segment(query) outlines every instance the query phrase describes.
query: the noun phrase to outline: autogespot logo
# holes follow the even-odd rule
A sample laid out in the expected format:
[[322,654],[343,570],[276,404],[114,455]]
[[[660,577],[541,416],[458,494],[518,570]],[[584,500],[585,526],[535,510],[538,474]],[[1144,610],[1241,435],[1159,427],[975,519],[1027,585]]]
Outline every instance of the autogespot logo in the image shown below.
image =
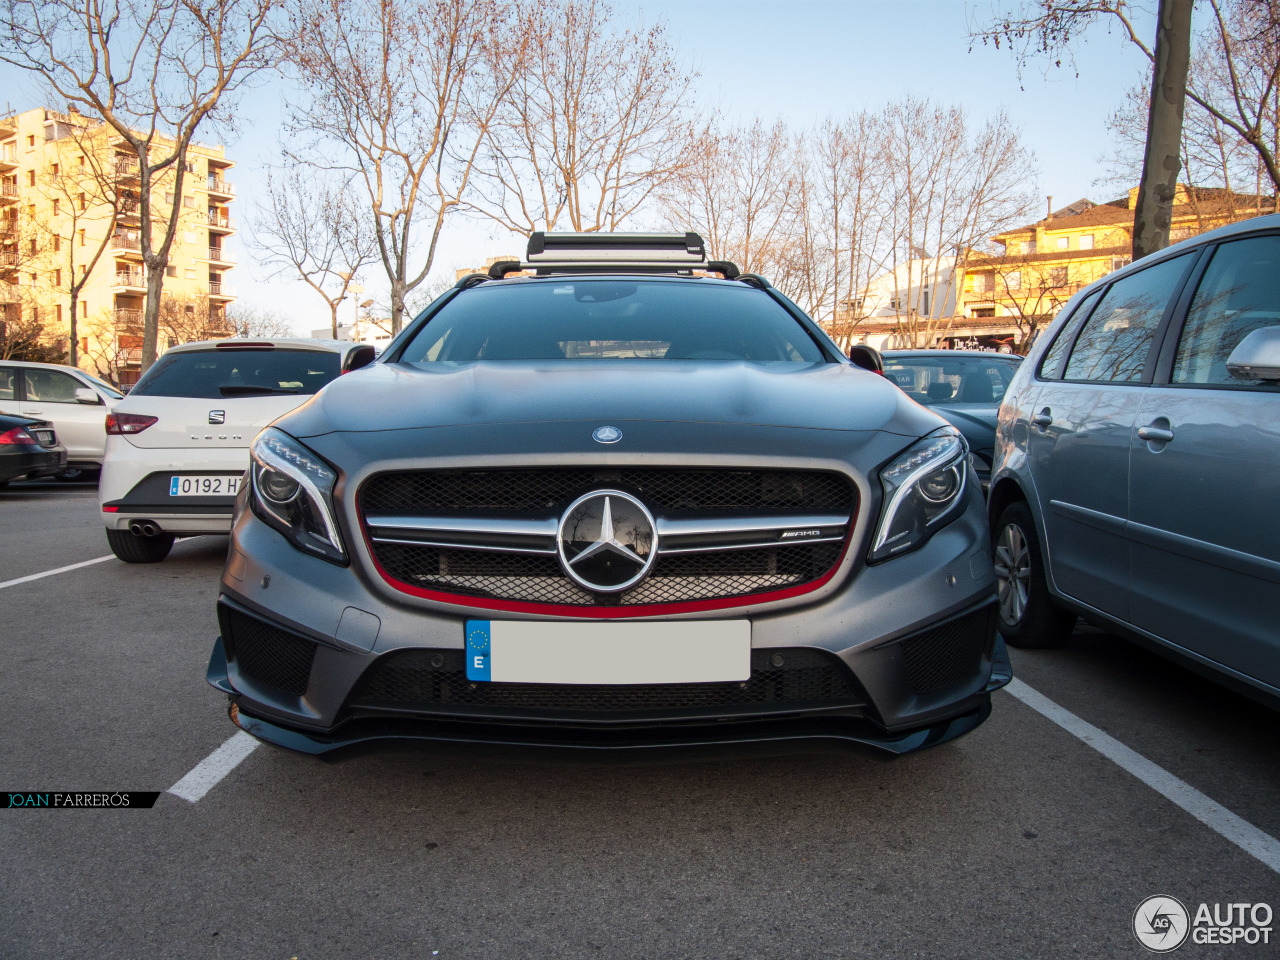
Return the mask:
[[1139,942],[1151,952],[1166,953],[1179,948],[1187,939],[1190,923],[1188,911],[1180,901],[1170,896],[1159,895],[1148,898],[1138,905],[1133,917],[1133,930]]

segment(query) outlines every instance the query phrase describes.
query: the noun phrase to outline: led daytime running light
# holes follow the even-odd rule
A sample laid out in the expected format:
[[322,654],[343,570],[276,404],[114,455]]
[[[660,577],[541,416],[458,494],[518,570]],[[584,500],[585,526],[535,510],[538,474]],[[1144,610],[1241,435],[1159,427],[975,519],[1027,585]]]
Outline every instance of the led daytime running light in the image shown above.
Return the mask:
[[[331,487],[336,477],[331,469],[317,459],[308,456],[300,449],[287,441],[275,430],[268,428],[255,440],[252,450],[253,458],[261,465],[291,477],[303,488],[316,505],[325,527],[326,539],[336,551],[345,552],[338,532],[328,509],[328,498],[319,488],[317,480]],[[257,470],[253,474],[255,493],[269,502],[274,502],[264,496],[258,484]]]

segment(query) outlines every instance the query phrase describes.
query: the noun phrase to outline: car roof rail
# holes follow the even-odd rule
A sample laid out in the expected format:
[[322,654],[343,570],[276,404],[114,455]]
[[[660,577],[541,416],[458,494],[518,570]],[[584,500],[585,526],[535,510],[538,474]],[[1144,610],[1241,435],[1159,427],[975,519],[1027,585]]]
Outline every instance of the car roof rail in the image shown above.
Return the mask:
[[499,280],[513,273],[532,271],[539,276],[574,274],[638,273],[692,275],[696,272],[718,273],[727,280],[739,277],[739,269],[731,261],[707,260],[704,240],[696,233],[613,233],[597,232],[575,233],[551,233],[539,231],[530,235],[525,261],[498,261],[489,267],[487,277]]
[[453,286],[457,289],[466,289],[491,279],[490,275],[486,273],[470,273],[459,279]]

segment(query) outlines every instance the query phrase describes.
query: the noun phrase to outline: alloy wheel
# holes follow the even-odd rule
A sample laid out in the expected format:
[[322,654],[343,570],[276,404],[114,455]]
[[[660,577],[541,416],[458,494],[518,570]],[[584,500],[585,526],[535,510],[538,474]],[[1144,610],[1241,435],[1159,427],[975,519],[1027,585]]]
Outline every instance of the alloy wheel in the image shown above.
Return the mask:
[[1010,625],[1018,624],[1026,613],[1031,569],[1030,551],[1023,531],[1015,524],[1009,523],[1001,530],[995,550],[995,571],[997,580],[1000,618],[1003,622]]

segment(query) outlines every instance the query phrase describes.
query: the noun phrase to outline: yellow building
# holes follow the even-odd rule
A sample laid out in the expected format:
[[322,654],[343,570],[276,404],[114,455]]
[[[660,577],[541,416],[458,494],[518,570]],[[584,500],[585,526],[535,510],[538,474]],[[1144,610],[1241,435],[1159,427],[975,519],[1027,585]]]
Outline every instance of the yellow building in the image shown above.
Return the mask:
[[[71,278],[87,277],[78,295],[76,327],[79,366],[128,387],[139,377],[146,288],[140,241],[140,186],[137,157],[114,131],[77,113],[61,114],[42,108],[0,119],[0,319],[7,327],[43,328],[46,340],[65,343],[70,334]],[[159,350],[179,342],[226,334],[225,308],[234,299],[225,280],[234,265],[226,243],[235,230],[230,207],[236,192],[225,176],[231,165],[222,146],[192,145],[188,153],[177,229],[164,279]],[[171,170],[156,178],[152,188],[153,242],[159,243],[173,207],[175,175]]]
[[[1099,205],[1083,199],[1034,223],[992,237],[1000,252],[994,255],[974,254],[967,263],[962,287],[956,329],[987,343],[1011,340],[1022,352],[1029,344],[1031,336],[1054,316],[1078,290],[1131,261],[1132,235],[1137,187],[1126,198]],[[1190,188],[1179,183],[1173,208],[1171,243],[1229,223],[1272,211],[1274,199],[1252,195],[1231,194],[1219,189]]]

